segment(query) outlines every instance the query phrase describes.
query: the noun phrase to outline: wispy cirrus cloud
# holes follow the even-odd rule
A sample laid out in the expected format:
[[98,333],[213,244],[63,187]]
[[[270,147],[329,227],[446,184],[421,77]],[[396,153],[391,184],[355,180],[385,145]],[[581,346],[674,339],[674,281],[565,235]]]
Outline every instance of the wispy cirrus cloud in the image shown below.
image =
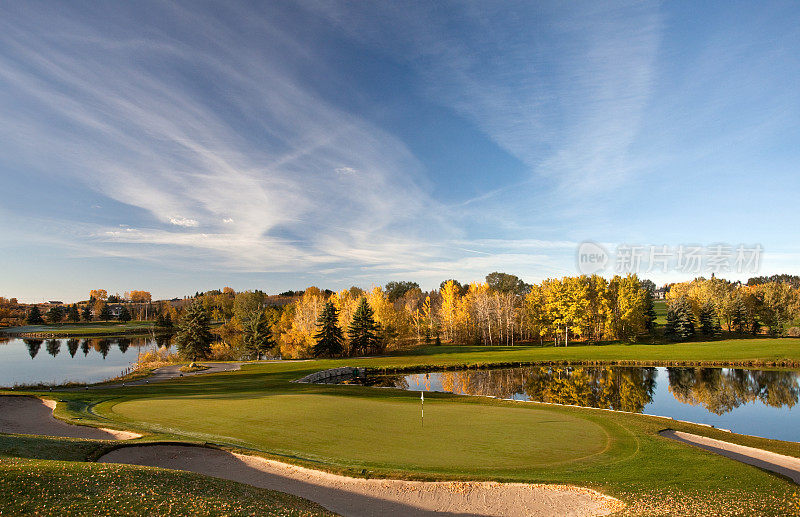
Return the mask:
[[[424,239],[450,232],[440,217],[438,205],[419,184],[421,166],[400,140],[370,123],[332,105],[306,86],[293,67],[296,62],[314,60],[296,37],[271,18],[230,10],[228,23],[178,4],[154,6],[164,24],[149,24],[147,39],[132,35],[124,18],[97,25],[67,9],[53,11],[47,27],[39,22],[34,6],[0,20],[0,76],[4,84],[0,107],[4,122],[2,148],[27,149],[29,161],[41,171],[72,179],[116,201],[141,209],[144,214],[125,231],[99,226],[90,232],[93,244],[150,246],[149,254],[171,256],[183,250],[205,250],[217,265],[234,263],[252,270],[272,270],[360,260],[373,264],[393,261],[417,248]],[[414,213],[428,212],[423,239]],[[258,42],[241,35],[242,26],[259,30]]]

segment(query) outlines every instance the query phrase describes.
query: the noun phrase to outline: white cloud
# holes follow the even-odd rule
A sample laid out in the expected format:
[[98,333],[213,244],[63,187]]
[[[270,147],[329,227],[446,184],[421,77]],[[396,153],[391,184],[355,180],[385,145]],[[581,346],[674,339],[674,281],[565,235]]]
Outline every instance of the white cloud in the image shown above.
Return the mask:
[[[53,14],[47,29],[39,25],[35,7],[18,19],[0,19],[0,55],[0,77],[6,93],[0,99],[0,151],[14,149],[40,170],[57,172],[119,202],[141,209],[146,217],[134,223],[138,231],[121,233],[103,227],[91,231],[96,246],[140,258],[142,249],[167,261],[180,254],[187,260],[201,260],[214,267],[224,264],[254,270],[280,270],[363,259],[376,263],[395,261],[425,240],[445,237],[450,230],[443,220],[440,207],[419,184],[421,167],[401,141],[370,123],[325,102],[293,74],[294,63],[311,58],[295,35],[268,17],[251,17],[240,23],[257,23],[269,45],[255,45],[237,30],[193,11],[169,4],[160,15],[170,32],[152,26],[152,45],[120,36],[128,28],[111,23],[89,24],[68,9]],[[213,81],[198,84],[223,93],[209,100],[199,90],[163,70],[195,70]],[[203,220],[203,235],[170,228],[197,228]],[[423,223],[416,214],[429,214]],[[277,45],[287,52],[269,51]]]
[[199,226],[199,222],[193,219],[186,218],[182,217],[170,217],[169,222],[173,225],[184,227],[195,227]]

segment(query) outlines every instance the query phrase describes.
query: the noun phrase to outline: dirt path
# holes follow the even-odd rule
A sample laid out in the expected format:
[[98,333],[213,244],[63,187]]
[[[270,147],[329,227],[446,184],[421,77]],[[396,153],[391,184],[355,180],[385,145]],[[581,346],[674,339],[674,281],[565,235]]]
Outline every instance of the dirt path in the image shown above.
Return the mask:
[[23,396],[0,396],[0,432],[18,434],[34,434],[47,436],[77,438],[113,440],[126,440],[140,437],[141,435],[134,433],[116,430],[69,424],[55,418],[52,413],[56,406],[56,400],[44,400],[33,397]]
[[210,368],[194,372],[181,372],[180,368],[186,365],[180,364],[167,366],[155,369],[149,376],[132,381],[127,381],[123,383],[119,383],[89,386],[89,389],[105,389],[140,385],[164,381],[180,377],[209,374],[230,371],[235,371],[240,370],[243,363],[239,362],[211,363],[201,363],[197,363]]
[[363,479],[341,476],[256,457],[230,453],[222,450],[191,446],[167,445],[121,447],[101,457],[100,462],[143,465],[190,471],[296,495],[314,501],[332,511],[345,516],[358,517],[392,515],[414,516],[443,515],[519,516],[528,515],[557,515],[566,516],[607,515],[622,507],[620,502],[591,490],[568,486],[481,482],[423,482],[377,479]]
[[673,430],[667,430],[659,433],[663,436],[695,446],[738,461],[787,476],[796,483],[800,484],[800,458],[791,457],[755,448],[744,446],[702,436]]

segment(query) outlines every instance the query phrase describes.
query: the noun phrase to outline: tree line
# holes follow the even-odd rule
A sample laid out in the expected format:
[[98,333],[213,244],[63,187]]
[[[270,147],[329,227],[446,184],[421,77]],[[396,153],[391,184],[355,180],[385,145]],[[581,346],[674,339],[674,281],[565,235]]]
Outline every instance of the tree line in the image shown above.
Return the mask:
[[771,277],[752,278],[745,284],[717,278],[698,278],[689,282],[670,284],[666,295],[667,313],[666,336],[676,341],[684,341],[695,336],[712,337],[720,335],[722,331],[738,334],[757,335],[763,333],[775,336],[783,335],[800,337],[800,283],[795,275],[775,275]]

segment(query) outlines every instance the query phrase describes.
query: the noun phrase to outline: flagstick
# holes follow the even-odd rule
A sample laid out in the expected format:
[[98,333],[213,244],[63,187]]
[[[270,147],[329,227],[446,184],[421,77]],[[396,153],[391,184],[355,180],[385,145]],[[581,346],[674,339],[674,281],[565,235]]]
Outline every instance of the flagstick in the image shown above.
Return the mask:
[[422,428],[424,428],[424,391],[421,391],[421,416]]

